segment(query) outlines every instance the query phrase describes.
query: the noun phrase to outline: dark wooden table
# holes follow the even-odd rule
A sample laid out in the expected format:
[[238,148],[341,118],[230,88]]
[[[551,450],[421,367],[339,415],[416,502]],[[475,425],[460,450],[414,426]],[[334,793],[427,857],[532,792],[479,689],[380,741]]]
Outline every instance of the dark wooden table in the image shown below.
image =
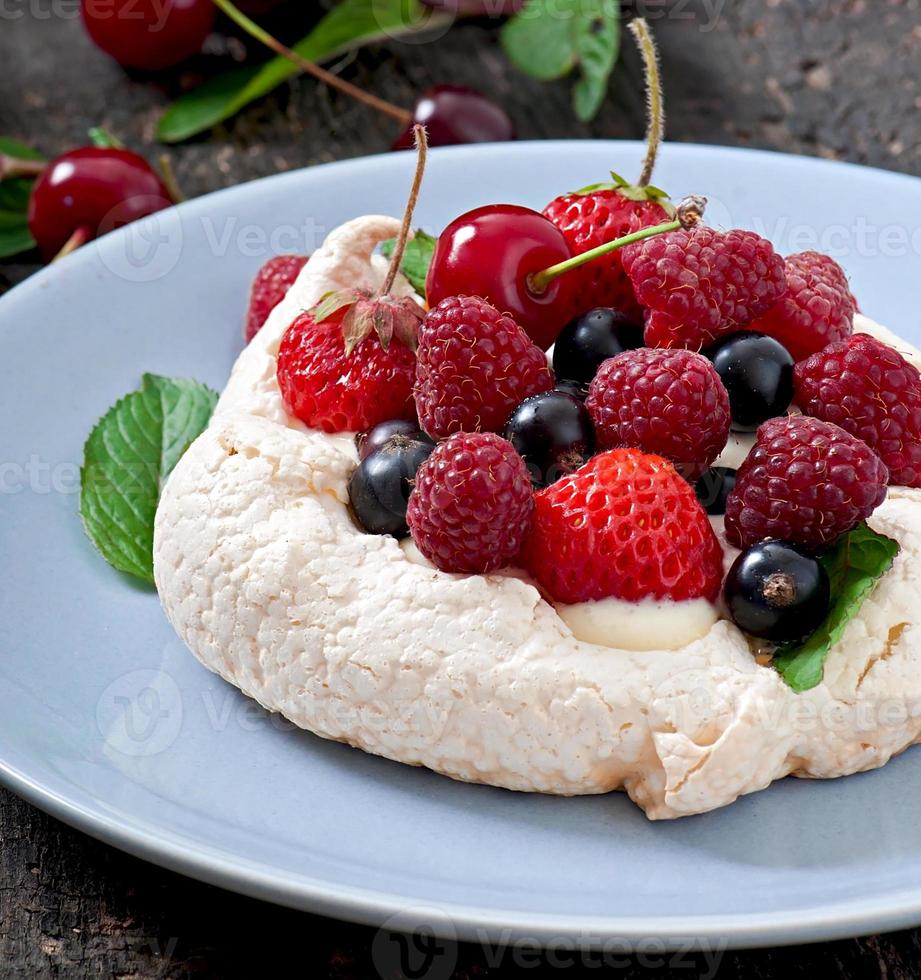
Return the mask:
[[[670,16],[654,22],[662,47],[670,111],[671,139],[775,148],[917,173],[921,165],[921,89],[918,82],[921,23],[920,0],[649,0],[637,3],[655,19],[668,7]],[[392,943],[374,944],[375,930],[294,913],[203,885],[138,861],[63,826],[5,792],[0,794],[0,977],[140,977],[253,974],[269,976],[293,965],[304,977],[396,977]],[[156,118],[172,97],[199,79],[247,55],[246,46],[231,31],[211,39],[207,53],[168,81],[126,75],[87,42],[76,14],[77,0],[1,0],[0,19],[0,133],[32,142],[51,156],[84,141],[88,126],[104,124],[133,147],[152,153]],[[604,111],[591,126],[581,126],[570,115],[567,83],[544,85],[521,78],[506,64],[489,23],[467,23],[433,44],[388,46],[361,53],[338,66],[344,76],[401,104],[410,104],[414,92],[437,80],[477,85],[503,102],[515,119],[522,137],[635,137],[641,134],[643,113],[637,57],[626,50]],[[293,82],[209,135],[172,151],[185,193],[193,195],[282,170],[387,149],[393,123],[305,80]],[[717,975],[752,978],[809,977],[823,967],[852,980],[921,977],[921,930],[812,947],[724,954]],[[448,978],[578,975],[578,961],[534,958],[533,952],[448,945],[423,977]],[[647,957],[617,958],[595,975],[694,977],[714,975],[703,958],[662,956],[654,950]],[[294,2],[277,24],[293,39],[317,17],[316,4]],[[0,264],[0,293],[37,269],[35,255]]]

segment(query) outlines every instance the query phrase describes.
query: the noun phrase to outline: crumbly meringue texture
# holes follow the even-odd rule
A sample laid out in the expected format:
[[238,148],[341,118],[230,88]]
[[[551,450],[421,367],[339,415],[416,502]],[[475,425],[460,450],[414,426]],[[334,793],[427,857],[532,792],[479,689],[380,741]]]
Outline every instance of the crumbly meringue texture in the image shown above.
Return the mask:
[[[307,730],[407,764],[422,765],[455,778],[526,791],[571,795],[624,790],[654,820],[715,810],[788,774],[826,779],[876,767],[921,738],[921,631],[916,624],[921,593],[921,491],[892,488],[870,524],[901,541],[902,551],[829,657],[823,684],[804,695],[795,695],[772,669],[759,665],[742,634],[724,619],[678,650],[626,651],[579,641],[554,609],[519,572],[465,577],[442,573],[394,539],[363,534],[348,516],[346,484],[357,457],[352,438],[312,432],[285,414],[274,375],[279,340],[290,321],[332,288],[378,285],[384,272],[372,249],[398,231],[395,219],[367,216],[335,230],[263,329],[240,357],[209,428],[188,450],[164,488],[155,533],[155,574],[163,606],[176,630],[201,662],[262,704]],[[860,317],[856,325],[918,356],[898,339]]]

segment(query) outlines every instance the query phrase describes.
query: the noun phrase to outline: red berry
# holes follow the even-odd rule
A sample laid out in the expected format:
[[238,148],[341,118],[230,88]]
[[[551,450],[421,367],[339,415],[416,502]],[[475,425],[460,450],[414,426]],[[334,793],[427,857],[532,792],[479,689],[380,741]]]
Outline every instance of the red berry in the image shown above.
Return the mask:
[[807,414],[838,425],[870,446],[888,467],[890,484],[921,488],[921,373],[896,350],[870,336],[859,334],[831,345],[798,364],[795,370],[796,397],[799,407]]
[[679,230],[639,242],[623,249],[623,265],[634,287],[639,302],[647,308],[645,337],[647,345],[655,347],[680,347],[699,350],[720,336],[737,331],[769,310],[783,294],[786,287],[783,261],[768,241],[749,231],[720,232],[705,226],[698,226],[689,230]]
[[834,259],[816,252],[805,252],[786,258],[785,265],[787,285],[786,292],[777,304],[753,323],[751,329],[771,336],[785,346],[795,360],[799,361],[820,350],[827,345],[844,339],[852,334],[854,314],[858,308],[844,271]]
[[577,471],[536,494],[532,524],[521,553],[525,566],[552,600],[567,604],[613,597],[634,602],[647,598],[681,600],[700,598],[715,600],[722,584],[722,548],[693,489],[665,459],[633,449],[616,449],[598,455]]
[[417,472],[407,511],[407,520],[413,539],[420,551],[442,571],[462,573],[486,573],[505,566],[518,554],[533,508],[531,482],[524,462],[507,440],[491,433],[456,433],[438,446]]
[[[654,200],[633,201],[614,187],[597,189],[586,193],[564,194],[550,203],[542,213],[564,233],[574,256],[643,228],[669,221],[669,214],[661,204]],[[579,308],[573,312],[580,313],[592,307],[614,307],[630,319],[642,321],[642,311],[631,282],[624,270],[620,251],[616,251],[569,272]]]
[[271,258],[261,267],[252,284],[249,304],[244,329],[245,342],[249,343],[262,327],[272,311],[284,298],[308,260],[307,256],[284,255]]
[[52,161],[36,182],[31,194],[28,213],[29,228],[47,261],[53,259],[76,232],[82,229],[89,239],[166,208],[172,204],[169,192],[157,174],[140,155],[121,149],[86,147],[69,152]]
[[595,424],[599,444],[602,448],[633,447],[668,458],[686,480],[696,480],[707,470],[725,446],[729,435],[731,420],[728,394],[712,364],[702,355],[683,350],[659,350],[644,348],[625,352],[604,362],[590,387],[586,405]]
[[305,313],[294,320],[282,339],[278,355],[277,378],[287,411],[308,426],[327,432],[362,431],[389,419],[412,419],[414,415],[412,391],[416,357],[409,348],[394,337],[385,350],[376,334],[367,335],[350,354],[346,353],[343,331],[344,308],[321,323],[316,322],[312,313]]
[[570,249],[561,232],[537,211],[513,205],[491,205],[468,212],[453,221],[439,237],[427,277],[426,288],[428,304],[433,307],[447,297],[463,295],[481,296],[501,311],[510,314],[542,349],[549,348],[570,317],[573,299],[570,275],[565,274],[554,280],[543,293],[536,294],[528,286],[528,276],[572,257]]
[[802,415],[771,419],[759,428],[756,444],[738,471],[735,487],[727,499],[725,522],[727,539],[743,550],[765,539],[780,539],[819,550],[869,516],[885,498],[888,472],[880,458],[865,444],[836,425]]
[[464,86],[441,84],[424,91],[413,106],[413,120],[393,144],[394,150],[409,149],[414,146],[413,126],[417,124],[426,125],[429,146],[437,146],[514,140],[516,135],[512,121],[501,107],[481,93]]
[[483,299],[472,295],[446,298],[427,314],[419,330],[415,394],[415,402],[421,427],[432,437],[441,438],[460,431],[501,431],[513,409],[527,397],[553,388],[554,379],[544,354],[510,316],[502,314]]
[[125,67],[149,71],[157,71],[173,67],[200,51],[214,24],[216,8],[211,0],[81,0],[81,9],[84,25],[95,44]]

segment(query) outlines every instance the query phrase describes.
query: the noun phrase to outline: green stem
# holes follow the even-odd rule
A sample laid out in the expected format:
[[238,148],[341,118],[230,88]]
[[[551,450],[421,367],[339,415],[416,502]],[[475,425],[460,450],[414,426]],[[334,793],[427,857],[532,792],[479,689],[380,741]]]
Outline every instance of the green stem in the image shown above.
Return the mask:
[[212,0],[216,6],[249,35],[315,78],[366,105],[395,119],[405,126],[411,124],[413,119],[411,112],[373,95],[327,71],[284,45],[249,18],[229,0]]
[[638,183],[638,187],[647,187],[651,181],[659,148],[664,136],[665,124],[665,113],[658,54],[655,42],[647,23],[644,18],[636,18],[630,22],[629,27],[641,52],[644,63],[648,121],[647,128],[647,148],[645,161]]
[[669,222],[641,229],[631,234],[604,244],[528,276],[527,285],[532,292],[539,295],[544,292],[552,281],[561,275],[601,257],[640,241],[684,228],[691,228],[701,220],[707,199],[696,196],[692,196],[685,199],[678,205],[676,218]]

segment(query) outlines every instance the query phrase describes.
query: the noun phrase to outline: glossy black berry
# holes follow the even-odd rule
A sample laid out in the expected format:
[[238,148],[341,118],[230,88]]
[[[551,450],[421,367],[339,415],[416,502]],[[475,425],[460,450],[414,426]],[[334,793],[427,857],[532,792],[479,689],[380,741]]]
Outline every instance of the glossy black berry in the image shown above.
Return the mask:
[[587,410],[578,397],[563,391],[556,390],[533,396],[525,400],[514,410],[507,423],[504,436],[524,459],[534,486],[538,488],[548,486],[564,476],[577,470],[591,457],[595,449],[595,437],[593,424]]
[[819,561],[783,541],[764,541],[741,553],[731,567],[724,586],[726,606],[733,621],[747,634],[779,643],[796,642],[807,638],[826,618],[830,605],[830,585],[828,575]]
[[727,497],[734,487],[736,480],[736,469],[716,466],[709,469],[695,484],[695,491],[698,499],[710,515],[719,516],[725,513]]
[[411,441],[428,443],[434,447],[434,441],[420,429],[418,422],[407,420],[398,419],[385,421],[364,432],[358,434],[356,440],[359,453],[359,458],[363,460],[373,452],[380,448],[395,436],[401,436]]
[[421,465],[434,449],[432,441],[415,441],[402,435],[396,435],[362,460],[353,472],[348,487],[350,504],[355,518],[364,530],[373,534],[389,534],[398,538],[407,536],[406,512],[413,479]]
[[577,398],[584,403],[588,394],[588,386],[579,382],[562,380],[556,383],[555,390],[569,394]]
[[588,311],[570,322],[562,331],[556,341],[553,354],[553,369],[558,379],[578,382],[588,386],[603,361],[626,351],[643,346],[643,328],[621,312],[613,308],[599,307]]
[[754,432],[763,422],[786,413],[794,397],[794,360],[784,346],[772,338],[753,331],[733,334],[718,342],[706,351],[729,394],[733,431]]

